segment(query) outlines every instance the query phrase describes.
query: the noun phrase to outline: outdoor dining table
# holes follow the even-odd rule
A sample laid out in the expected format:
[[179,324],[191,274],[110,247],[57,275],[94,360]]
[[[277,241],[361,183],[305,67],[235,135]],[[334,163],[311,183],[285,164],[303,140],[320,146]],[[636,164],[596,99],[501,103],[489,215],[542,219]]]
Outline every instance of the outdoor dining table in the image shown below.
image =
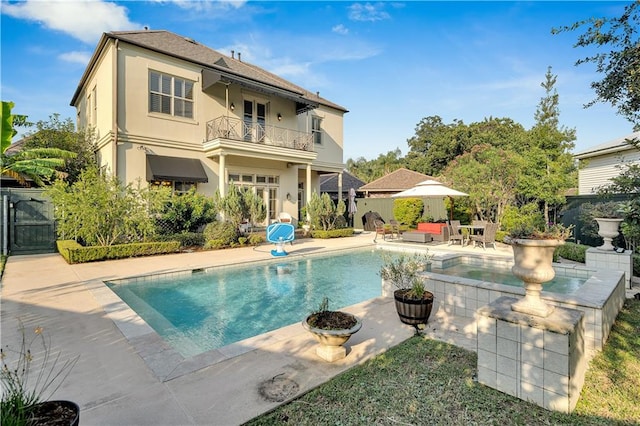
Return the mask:
[[469,236],[472,234],[475,234],[476,231],[480,231],[484,232],[485,226],[486,225],[458,225],[458,228],[465,229],[467,229],[469,234],[468,233],[467,241],[467,245],[469,244],[471,240]]

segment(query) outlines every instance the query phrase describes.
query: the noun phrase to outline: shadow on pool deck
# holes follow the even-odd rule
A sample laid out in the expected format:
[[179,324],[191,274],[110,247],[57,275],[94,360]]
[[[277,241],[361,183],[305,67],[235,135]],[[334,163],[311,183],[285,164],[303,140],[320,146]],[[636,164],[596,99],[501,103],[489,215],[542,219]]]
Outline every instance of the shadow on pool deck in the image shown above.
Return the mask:
[[[399,323],[392,300],[380,298],[369,300],[344,309],[362,317],[364,327],[347,342],[349,353],[345,359],[329,364],[316,357],[315,342],[299,323],[186,360],[179,357],[142,322],[117,300],[102,282],[106,280],[230,264],[240,264],[272,259],[269,252],[272,247],[264,245],[256,249],[246,248],[178,254],[73,265],[68,265],[58,254],[9,257],[3,279],[0,317],[3,346],[18,340],[18,318],[30,329],[42,325],[51,337],[54,349],[63,351],[63,356],[80,355],[79,362],[54,397],[73,400],[81,406],[81,425],[231,425],[240,424],[315,387],[351,367],[373,357],[413,335],[413,328]],[[293,256],[349,248],[375,246],[372,233],[363,233],[355,237],[330,240],[302,239],[285,248]],[[475,351],[475,337],[466,333],[467,321],[444,323],[434,313],[425,334]],[[488,250],[417,244],[435,250],[450,250],[511,256],[510,249]],[[266,398],[264,390],[277,379],[292,384],[276,397]],[[391,241],[383,244],[403,244]]]

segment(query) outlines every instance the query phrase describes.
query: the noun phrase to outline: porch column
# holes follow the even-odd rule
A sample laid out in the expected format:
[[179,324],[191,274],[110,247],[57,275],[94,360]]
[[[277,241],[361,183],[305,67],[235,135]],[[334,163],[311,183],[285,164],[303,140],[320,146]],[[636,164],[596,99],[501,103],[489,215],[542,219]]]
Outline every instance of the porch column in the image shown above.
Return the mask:
[[343,172],[340,172],[338,175],[338,202],[343,199],[342,198],[343,190],[342,192],[343,186]]
[[[305,188],[306,186],[306,198],[307,204],[311,199],[311,165],[309,162],[306,167],[306,183]],[[310,218],[308,212],[307,214],[307,218],[305,219],[309,220]]]
[[219,191],[221,196],[224,197],[226,194],[226,184],[225,180],[226,172],[225,174],[226,160],[226,154],[221,153],[219,156],[219,169],[218,173],[219,179]]

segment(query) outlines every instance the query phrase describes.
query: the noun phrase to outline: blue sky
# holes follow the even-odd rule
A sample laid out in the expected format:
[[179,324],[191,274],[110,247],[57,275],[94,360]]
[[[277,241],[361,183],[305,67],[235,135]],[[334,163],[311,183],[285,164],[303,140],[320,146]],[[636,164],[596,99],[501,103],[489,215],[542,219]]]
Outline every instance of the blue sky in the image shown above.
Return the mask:
[[468,124],[489,117],[508,117],[528,128],[534,124],[534,112],[545,90],[541,87],[548,65],[557,76],[556,88],[560,98],[561,124],[577,131],[576,152],[631,133],[632,125],[605,103],[584,110],[583,105],[595,97],[589,83],[601,77],[590,64],[574,67],[575,61],[596,51],[573,47],[579,33],[552,35],[550,29],[592,17],[619,16],[627,2],[607,1],[468,2],[454,1],[443,2],[259,1],[228,1],[206,2],[181,0],[149,1],[1,1],[1,98],[15,102],[14,112],[27,115],[31,121],[46,120],[54,113],[75,119],[75,110],[68,104],[102,32],[143,28],[164,29],[189,37],[229,56],[231,49],[242,53],[243,61],[254,63],[349,109],[345,117],[344,158],[373,158],[399,147],[405,155],[408,141],[423,116],[439,115],[446,124],[458,119]]

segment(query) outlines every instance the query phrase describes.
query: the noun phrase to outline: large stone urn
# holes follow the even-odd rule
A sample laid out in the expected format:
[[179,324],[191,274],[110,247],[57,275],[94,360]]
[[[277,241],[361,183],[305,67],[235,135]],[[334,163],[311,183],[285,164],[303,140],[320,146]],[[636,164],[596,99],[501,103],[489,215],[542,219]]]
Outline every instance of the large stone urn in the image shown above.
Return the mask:
[[552,280],[555,276],[555,271],[552,266],[553,260],[553,254],[556,248],[564,243],[564,240],[552,239],[547,240],[521,239],[513,239],[511,243],[513,248],[514,256],[514,265],[512,268],[512,273],[524,282],[525,292],[525,297],[511,305],[512,310],[522,313],[537,316],[546,317],[553,312],[554,307],[544,302],[540,296],[544,283]]
[[594,218],[598,224],[598,233],[604,240],[604,244],[596,248],[600,250],[605,251],[611,251],[615,249],[612,243],[613,238],[617,237],[619,233],[619,229],[620,223],[625,219],[617,218]]

